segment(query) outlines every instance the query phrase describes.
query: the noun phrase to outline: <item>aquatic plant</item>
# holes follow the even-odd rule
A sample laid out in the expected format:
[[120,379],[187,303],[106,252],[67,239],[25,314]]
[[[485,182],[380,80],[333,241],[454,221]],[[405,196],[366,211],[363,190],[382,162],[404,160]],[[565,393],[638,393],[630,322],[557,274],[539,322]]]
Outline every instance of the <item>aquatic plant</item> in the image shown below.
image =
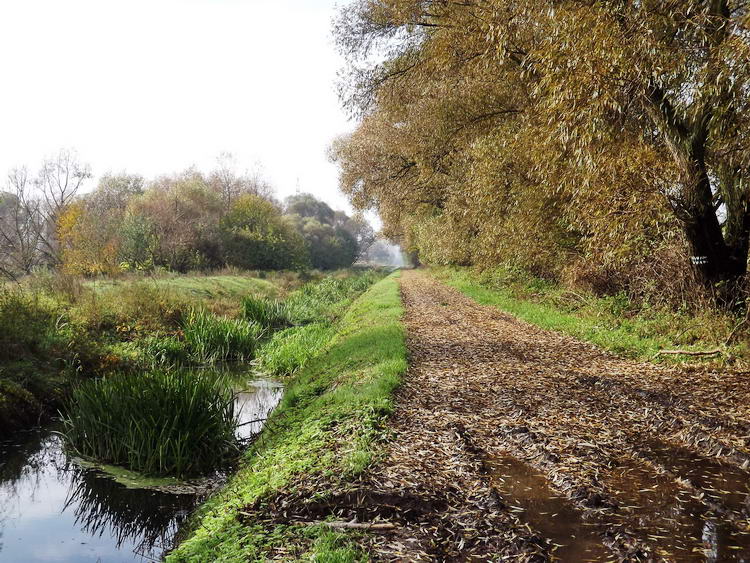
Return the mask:
[[290,325],[288,306],[284,302],[274,299],[263,298],[252,296],[248,296],[243,299],[242,304],[242,315],[246,320],[257,323],[265,328],[276,330]]
[[157,370],[146,374],[116,375],[83,383],[74,390],[64,410],[63,423],[67,445],[75,454],[101,462],[122,466],[149,475],[171,475],[182,477],[207,473],[222,466],[239,452],[235,432],[237,424],[233,391],[227,381],[210,372]]
[[258,323],[218,316],[199,309],[194,309],[187,316],[183,324],[184,341],[191,360],[197,363],[208,363],[227,360],[247,360],[252,358],[258,342],[263,333],[263,329]]

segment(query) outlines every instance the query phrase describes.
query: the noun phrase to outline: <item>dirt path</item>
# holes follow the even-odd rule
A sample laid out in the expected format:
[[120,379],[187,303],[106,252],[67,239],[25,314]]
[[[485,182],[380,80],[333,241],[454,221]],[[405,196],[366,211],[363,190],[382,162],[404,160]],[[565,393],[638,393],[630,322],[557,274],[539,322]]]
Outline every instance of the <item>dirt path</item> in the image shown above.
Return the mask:
[[384,460],[348,502],[356,505],[359,519],[388,519],[398,526],[372,536],[371,552],[384,560],[588,560],[750,561],[748,482],[750,431],[750,378],[745,374],[682,372],[616,359],[589,345],[529,325],[489,307],[481,306],[419,271],[405,271],[402,282],[411,363],[392,423],[395,437]]

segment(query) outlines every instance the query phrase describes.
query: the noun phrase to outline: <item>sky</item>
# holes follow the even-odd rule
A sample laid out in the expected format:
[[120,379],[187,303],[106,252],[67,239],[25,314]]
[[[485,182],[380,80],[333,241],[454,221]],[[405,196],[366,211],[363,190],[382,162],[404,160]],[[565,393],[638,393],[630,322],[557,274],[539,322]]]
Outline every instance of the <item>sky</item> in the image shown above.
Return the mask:
[[327,160],[326,149],[335,137],[355,127],[340,107],[335,87],[337,71],[343,66],[331,38],[331,21],[337,11],[333,0],[3,0],[0,4],[0,149],[0,174],[23,164],[35,171],[43,159],[63,148],[76,150],[81,160],[90,163],[94,175],[124,171],[151,177],[188,168],[210,170],[221,152],[232,152],[241,169],[260,167],[282,198],[299,190],[313,193],[338,209],[350,209],[337,187],[337,167]]

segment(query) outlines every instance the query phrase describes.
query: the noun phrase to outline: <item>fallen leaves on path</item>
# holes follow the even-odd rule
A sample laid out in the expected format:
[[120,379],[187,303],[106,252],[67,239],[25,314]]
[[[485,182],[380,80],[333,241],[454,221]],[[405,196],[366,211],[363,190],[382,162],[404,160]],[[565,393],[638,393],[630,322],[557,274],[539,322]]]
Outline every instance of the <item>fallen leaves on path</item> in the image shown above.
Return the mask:
[[394,560],[543,560],[566,555],[524,520],[532,509],[512,510],[515,498],[503,498],[502,476],[492,472],[493,461],[514,457],[539,471],[548,480],[550,494],[560,494],[596,529],[608,556],[592,551],[592,560],[741,560],[750,556],[747,497],[750,433],[750,379],[746,373],[722,373],[669,368],[618,359],[586,343],[524,323],[493,308],[482,306],[420,271],[408,271],[401,277],[411,362],[392,422],[395,438],[384,461],[369,475],[369,487],[394,494],[445,499],[446,507],[377,537],[372,547],[380,558]]

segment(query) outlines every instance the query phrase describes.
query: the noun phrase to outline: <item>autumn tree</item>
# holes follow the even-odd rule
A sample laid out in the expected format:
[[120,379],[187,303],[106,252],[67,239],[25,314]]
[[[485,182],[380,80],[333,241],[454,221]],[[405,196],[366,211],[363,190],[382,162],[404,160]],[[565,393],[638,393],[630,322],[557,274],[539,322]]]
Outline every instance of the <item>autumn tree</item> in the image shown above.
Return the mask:
[[224,250],[227,264],[246,269],[287,269],[296,270],[305,268],[308,264],[308,256],[304,240],[288,219],[283,216],[281,210],[270,201],[257,195],[243,194],[235,200],[226,216],[221,221],[221,230]]
[[83,195],[64,209],[57,221],[58,236],[61,247],[62,268],[69,273],[85,275],[113,274],[120,269],[121,261],[130,262],[130,257],[123,258],[123,227],[126,223],[126,215],[128,206],[133,199],[142,194],[144,182],[141,176],[122,173],[118,175],[107,174],[101,177],[97,187],[93,192]]
[[346,104],[362,118],[355,133],[337,142],[332,152],[342,168],[342,186],[357,206],[378,208],[389,236],[399,238],[431,260],[458,263],[512,263],[550,271],[579,256],[603,266],[637,260],[665,244],[686,245],[682,269],[691,269],[710,287],[742,278],[746,270],[750,227],[747,202],[750,51],[747,3],[738,0],[614,2],[495,0],[487,2],[423,2],[416,0],[360,0],[344,10],[337,28],[338,41],[349,60],[349,78],[343,85]]
[[223,213],[221,197],[212,189],[204,176],[195,170],[189,170],[177,175],[161,177],[151,183],[140,197],[134,198],[128,209],[128,215],[144,218],[136,225],[150,225],[153,229],[153,259],[155,265],[182,272],[219,266],[222,262],[219,223]]

